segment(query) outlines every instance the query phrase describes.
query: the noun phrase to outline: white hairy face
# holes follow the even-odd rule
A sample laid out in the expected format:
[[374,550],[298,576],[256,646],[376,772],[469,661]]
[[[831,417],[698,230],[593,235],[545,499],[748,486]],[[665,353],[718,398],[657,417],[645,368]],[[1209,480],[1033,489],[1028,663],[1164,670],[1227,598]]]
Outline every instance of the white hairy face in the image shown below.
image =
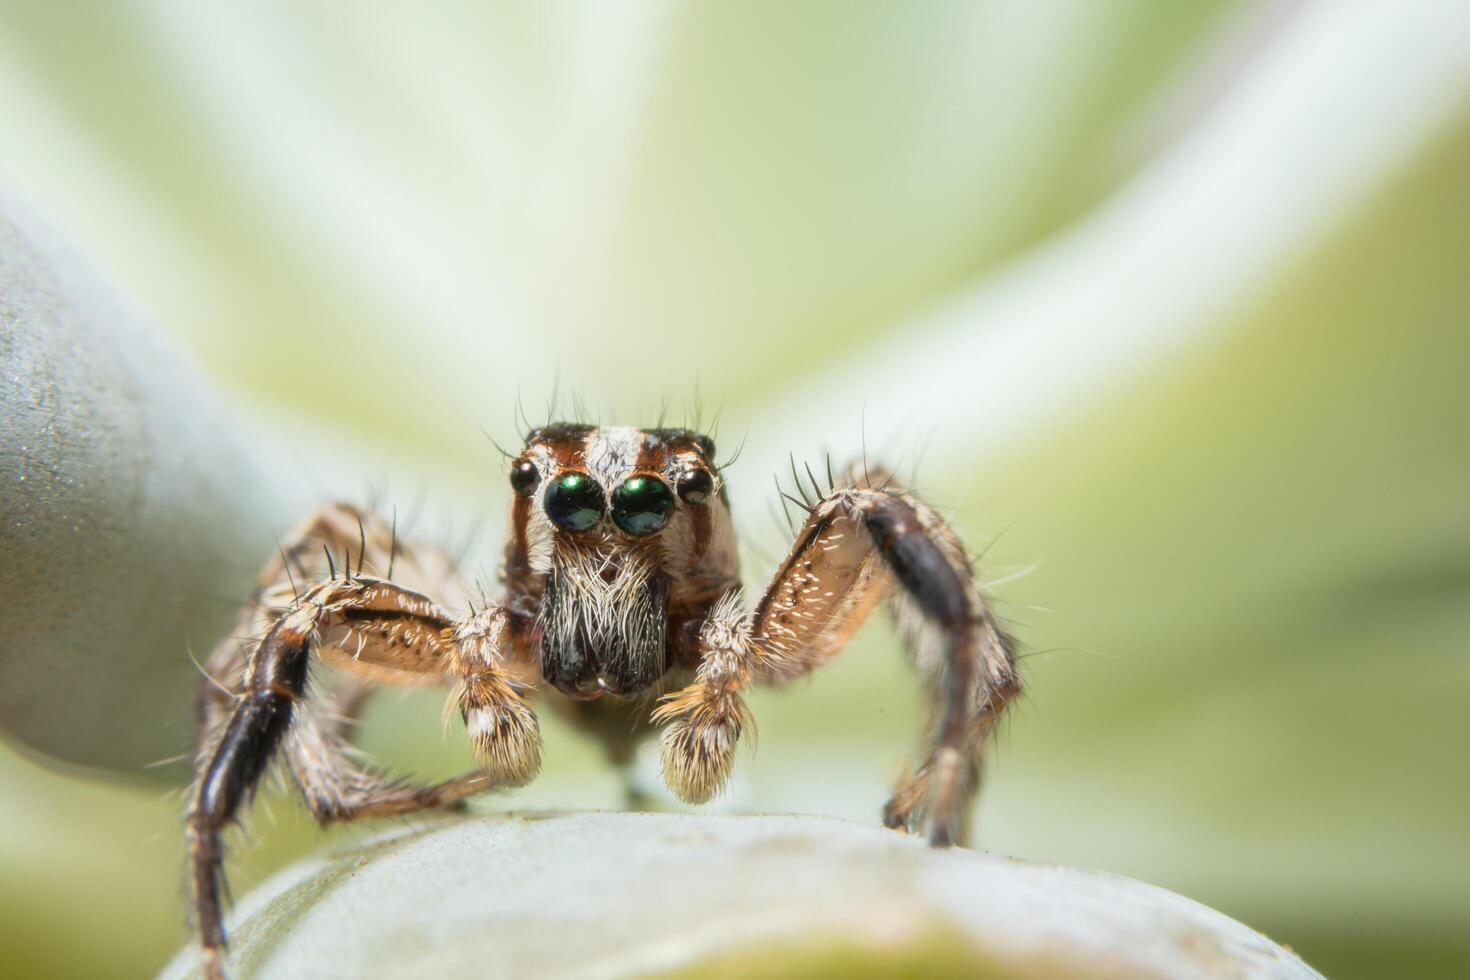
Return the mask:
[[554,425],[533,431],[511,470],[515,491],[506,569],[521,569],[541,586],[540,651],[543,675],[564,692],[579,697],[635,693],[650,688],[668,669],[667,631],[678,610],[735,586],[738,576],[735,538],[722,480],[712,458],[713,446],[708,438],[686,430]]

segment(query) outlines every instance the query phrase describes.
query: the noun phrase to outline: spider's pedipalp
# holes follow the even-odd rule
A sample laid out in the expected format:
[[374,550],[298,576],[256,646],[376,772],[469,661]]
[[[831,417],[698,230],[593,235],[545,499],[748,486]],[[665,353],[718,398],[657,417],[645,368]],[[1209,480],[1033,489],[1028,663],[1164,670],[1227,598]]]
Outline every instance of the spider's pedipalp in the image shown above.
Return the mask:
[[508,646],[504,634],[507,615],[502,608],[487,608],[459,624],[455,630],[460,678],[449,703],[458,709],[466,727],[473,757],[480,768],[498,786],[521,786],[535,777],[540,767],[540,735],[538,719],[528,703],[518,694],[509,675],[499,665],[500,654]]
[[701,629],[700,644],[705,653],[698,674],[704,681],[665,699],[653,713],[654,722],[668,722],[661,735],[663,775],[667,785],[683,801],[694,804],[708,802],[725,786],[733,766],[735,748],[741,735],[753,725],[739,691],[751,681],[752,666],[759,654],[753,647],[740,593],[736,590],[729,593],[712,607]]

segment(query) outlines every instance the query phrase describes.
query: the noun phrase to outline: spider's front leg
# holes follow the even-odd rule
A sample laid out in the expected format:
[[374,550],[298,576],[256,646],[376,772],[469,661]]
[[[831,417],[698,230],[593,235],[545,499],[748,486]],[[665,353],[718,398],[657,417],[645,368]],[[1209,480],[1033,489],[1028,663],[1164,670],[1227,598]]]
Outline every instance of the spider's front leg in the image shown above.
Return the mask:
[[[491,789],[521,786],[533,779],[540,766],[539,726],[534,711],[519,691],[520,684],[501,667],[505,611],[494,607],[474,615],[453,628],[454,690],[448,707],[459,712],[465,724],[477,770],[440,783],[421,786],[366,771],[352,760],[341,731],[343,719],[334,713],[341,699],[331,702],[300,700],[283,748],[292,777],[316,820],[322,824],[400,815],[461,803],[466,797]],[[354,684],[343,692],[349,701],[361,698]]]
[[[235,819],[273,757],[280,751],[316,818],[323,822],[405,813],[454,801],[483,790],[526,782],[539,767],[539,734],[535,717],[503,659],[505,612],[493,608],[461,621],[421,594],[361,572],[336,574],[274,608],[266,588],[244,617],[265,617],[271,624],[257,645],[227,640],[211,660],[211,696],[202,700],[199,769],[186,819],[191,887],[206,977],[223,977],[222,872],[221,831]],[[361,682],[403,685],[453,683],[480,770],[434,786],[416,787],[363,771],[348,760],[341,743],[341,723],[308,688],[308,667],[313,656],[354,676],[353,693]],[[370,536],[362,524],[356,526],[359,545]],[[283,549],[282,562],[295,558],[291,548]],[[391,545],[384,564],[392,565]]]
[[706,802],[725,782],[732,766],[734,745],[747,721],[741,691],[756,683],[778,683],[811,671],[833,657],[846,645],[876,603],[887,597],[892,605],[911,656],[923,676],[933,710],[933,732],[925,763],[897,789],[883,811],[887,826],[908,829],[928,816],[930,841],[938,847],[962,840],[978,784],[980,753],[999,715],[1020,691],[1010,643],[975,584],[963,545],[938,515],[913,494],[896,487],[882,475],[874,479],[855,473],[813,504],[794,545],[751,613],[745,615],[733,595],[718,604],[700,635],[702,660],[694,684],[666,698],[655,718],[669,723],[663,735],[664,774],[672,790],[687,802]]

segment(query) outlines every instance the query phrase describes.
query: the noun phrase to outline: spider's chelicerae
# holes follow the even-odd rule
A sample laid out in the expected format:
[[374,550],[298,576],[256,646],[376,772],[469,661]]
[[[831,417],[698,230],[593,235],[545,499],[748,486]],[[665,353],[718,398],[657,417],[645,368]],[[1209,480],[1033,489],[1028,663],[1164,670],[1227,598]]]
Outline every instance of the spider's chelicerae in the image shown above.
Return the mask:
[[[534,430],[509,468],[513,498],[498,602],[477,609],[451,561],[438,549],[399,540],[389,520],[341,503],[324,507],[298,527],[264,569],[232,635],[213,652],[201,690],[197,770],[186,822],[194,906],[207,976],[223,973],[221,833],[277,754],[321,823],[408,813],[531,781],[540,766],[540,739],[533,695],[603,740],[613,761],[627,766],[638,738],[660,724],[663,779],[679,799],[700,804],[718,793],[730,774],[738,739],[750,721],[741,695],[755,684],[778,684],[813,670],[840,652],[876,604],[887,600],[929,695],[932,734],[924,763],[901,782],[883,810],[887,827],[927,831],[935,846],[961,840],[979,780],[981,751],[1000,714],[1019,690],[1010,641],[982,598],[962,543],[930,506],[866,465],[817,486],[791,550],[752,605],[741,597],[735,528],[710,438],[691,431],[555,424]],[[437,785],[415,786],[367,772],[348,756],[345,731],[375,684],[452,686],[451,704],[463,719],[477,770]],[[313,659],[337,669],[339,683],[307,686]]]

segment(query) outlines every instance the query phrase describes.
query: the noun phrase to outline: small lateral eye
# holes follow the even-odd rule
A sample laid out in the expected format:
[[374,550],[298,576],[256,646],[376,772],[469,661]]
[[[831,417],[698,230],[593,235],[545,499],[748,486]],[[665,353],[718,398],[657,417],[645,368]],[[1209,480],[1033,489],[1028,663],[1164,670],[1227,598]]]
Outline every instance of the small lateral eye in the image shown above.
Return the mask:
[[540,481],[540,474],[538,469],[530,460],[520,459],[513,464],[510,473],[510,483],[513,490],[518,496],[527,497],[533,493]]
[[571,532],[579,532],[588,530],[597,524],[602,516],[605,504],[602,488],[593,478],[583,473],[565,472],[549,485],[544,497],[545,510],[548,516],[558,527]]
[[630,476],[612,493],[612,517],[617,526],[630,535],[641,536],[655,533],[667,523],[674,509],[674,495],[663,481],[653,476]]
[[701,469],[687,471],[679,477],[677,485],[678,494],[687,504],[701,504],[707,500],[713,488],[713,481],[708,471]]

